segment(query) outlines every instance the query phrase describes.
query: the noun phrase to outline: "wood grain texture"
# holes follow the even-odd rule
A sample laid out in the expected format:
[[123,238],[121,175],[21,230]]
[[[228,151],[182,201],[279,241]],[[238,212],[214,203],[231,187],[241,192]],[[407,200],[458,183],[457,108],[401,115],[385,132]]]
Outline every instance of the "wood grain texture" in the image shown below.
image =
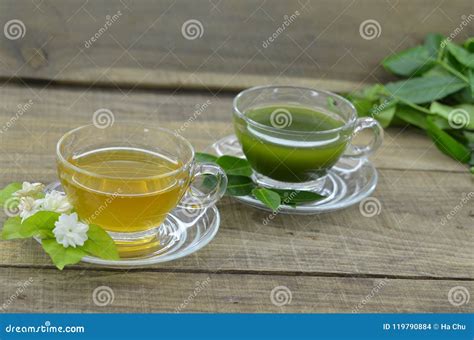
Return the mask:
[[[453,0],[448,2],[418,1],[341,0],[255,1],[218,1],[196,0],[191,5],[185,0],[135,1],[125,0],[121,1],[51,0],[41,2],[5,0],[0,3],[0,22],[5,23],[12,19],[19,19],[25,24],[24,37],[12,40],[0,35],[0,78],[18,77],[60,82],[91,83],[112,85],[119,84],[175,88],[179,87],[225,89],[236,89],[264,83],[279,83],[321,86],[321,79],[329,90],[351,90],[364,82],[387,81],[388,75],[378,64],[388,54],[421,42],[428,32],[452,33],[472,11],[472,2],[464,0]],[[182,33],[183,24],[191,19],[200,21],[202,37],[192,40],[186,39]],[[367,20],[375,20],[380,27],[366,33],[373,39],[364,39],[359,32],[361,24]],[[455,37],[460,41],[474,34],[473,25],[466,25]],[[275,34],[274,42],[264,43]],[[97,34],[97,41],[89,42]]]
[[[322,274],[327,273],[403,277],[474,278],[472,240],[473,204],[461,204],[463,197],[472,190],[472,180],[465,169],[436,150],[428,139],[412,131],[393,130],[388,132],[387,142],[374,159],[380,170],[379,185],[374,195],[381,203],[381,213],[372,218],[362,216],[357,205],[339,212],[313,216],[278,216],[267,225],[262,224],[268,213],[253,209],[228,198],[218,204],[222,215],[221,230],[213,242],[200,252],[179,261],[152,267],[186,271],[230,272],[234,271],[284,273]],[[200,149],[232,131],[230,116],[232,96],[195,93],[136,91],[127,95],[117,91],[57,88],[44,90],[34,87],[27,89],[14,85],[7,85],[2,88],[1,116],[3,121],[8,121],[19,103],[25,103],[32,97],[33,105],[10,128],[0,134],[2,171],[2,183],[24,179],[47,182],[55,179],[54,149],[56,141],[68,129],[91,122],[93,112],[100,108],[108,108],[114,113],[116,121],[145,121],[180,130]],[[49,260],[34,242],[35,241],[3,242],[0,252],[0,264],[6,266],[50,266]],[[195,105],[209,102],[208,108],[193,121]],[[442,222],[455,208],[457,212],[454,218]],[[79,265],[86,269],[90,265]]]
[[[53,270],[38,270],[11,268],[0,268],[0,301],[4,301],[3,312],[60,312],[113,313],[206,312],[307,313],[316,311],[321,313],[350,312],[368,313],[373,312],[444,312],[468,312],[473,310],[467,305],[456,307],[449,303],[448,293],[451,288],[461,285],[471,291],[474,287],[473,282],[449,280],[404,280],[380,279],[305,277],[271,275],[213,274],[130,272],[122,271],[114,272],[87,270],[82,271],[70,270],[60,272]],[[289,302],[281,306],[274,305],[271,298],[273,289],[280,290],[281,294],[277,302]],[[94,303],[94,297],[102,290],[102,297],[98,301],[106,305],[100,306]],[[106,292],[104,286],[108,287]]]
[[[25,1],[0,0],[0,21],[3,27],[9,20],[18,19],[24,24],[24,36],[10,40],[3,31],[0,40],[0,185],[21,180],[48,182],[56,180],[55,145],[60,136],[72,128],[92,122],[94,112],[101,109],[111,110],[115,121],[147,122],[177,130],[192,142],[197,150],[206,151],[210,144],[234,131],[231,123],[232,101],[236,89],[263,84],[291,84],[343,91],[355,90],[366,83],[384,82],[392,78],[378,65],[386,55],[421,42],[427,32],[453,33],[472,10],[472,1],[454,0],[449,2],[356,0],[234,1],[183,0]],[[267,224],[262,222],[269,215],[226,197],[218,204],[222,220],[218,235],[207,247],[188,257],[165,264],[125,270],[81,263],[58,272],[35,240],[0,241],[0,312],[278,312],[474,312],[472,302],[456,307],[447,299],[450,289],[460,286],[474,293],[473,205],[466,195],[473,192],[473,180],[464,166],[440,153],[421,131],[400,127],[386,130],[385,143],[371,159],[379,170],[379,184],[373,196],[380,204],[380,214],[364,218],[358,205],[338,212],[312,216],[278,215]],[[202,24],[202,36],[194,40],[183,37],[182,26],[190,18]],[[380,34],[372,39],[363,39],[359,26],[368,19],[380,24]],[[108,286],[114,300],[105,306],[94,304],[94,290]],[[279,307],[270,299],[273,289],[288,289],[292,301]],[[457,42],[474,35],[474,26],[468,25],[455,34]],[[299,14],[279,33],[279,27],[297,10]],[[265,41],[276,32],[279,36],[272,42]],[[111,18],[115,22],[102,29]],[[97,41],[87,41],[97,33]]]
[[[2,84],[0,88],[2,99],[0,103],[1,114],[0,131],[6,131],[0,134],[1,147],[7,152],[0,153],[0,157],[10,157],[22,153],[26,157],[20,157],[15,161],[31,161],[34,165],[40,158],[49,157],[47,163],[53,168],[55,144],[62,134],[77,126],[92,123],[94,112],[102,108],[112,110],[116,121],[146,121],[178,131],[192,142],[197,150],[202,150],[220,138],[233,133],[233,127],[231,122],[233,94],[226,94],[174,91],[138,90],[111,90],[99,88],[79,87],[75,88],[34,86],[25,84]],[[384,145],[373,157],[374,164],[381,169],[420,170],[436,170],[452,172],[466,173],[466,166],[459,163],[440,153],[428,137],[421,132],[414,129],[399,128],[386,131]],[[19,142],[25,135],[31,138],[27,148]],[[20,115],[17,113],[31,101],[30,108]],[[18,166],[4,161],[0,159],[7,166]],[[198,108],[206,103],[204,111]],[[17,115],[22,119],[14,119]]]

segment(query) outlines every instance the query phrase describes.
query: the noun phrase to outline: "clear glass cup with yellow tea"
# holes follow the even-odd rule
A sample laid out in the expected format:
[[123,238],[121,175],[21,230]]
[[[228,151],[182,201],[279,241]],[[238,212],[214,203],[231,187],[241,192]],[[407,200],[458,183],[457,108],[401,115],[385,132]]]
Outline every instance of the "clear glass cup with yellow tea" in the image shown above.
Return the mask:
[[[99,226],[108,231],[118,246],[121,257],[132,257],[153,254],[160,249],[159,228],[170,212],[179,205],[187,209],[203,209],[216,203],[224,194],[227,181],[224,171],[214,164],[195,164],[194,151],[190,143],[182,137],[169,130],[144,124],[116,122],[109,127],[99,128],[93,125],[82,126],[67,133],[57,143],[57,164],[59,179],[64,190],[81,219]],[[207,192],[198,192],[190,190],[191,184],[204,176],[215,176],[215,186]],[[192,205],[182,201],[184,195],[192,195]]]

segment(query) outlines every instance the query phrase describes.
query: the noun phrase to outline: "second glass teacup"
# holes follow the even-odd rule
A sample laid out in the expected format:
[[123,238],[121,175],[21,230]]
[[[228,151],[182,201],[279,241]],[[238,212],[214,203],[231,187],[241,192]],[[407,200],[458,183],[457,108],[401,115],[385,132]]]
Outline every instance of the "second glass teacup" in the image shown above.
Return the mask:
[[[115,122],[112,126],[102,129],[92,125],[83,126],[66,133],[57,143],[57,162],[59,178],[63,188],[79,217],[83,220],[97,225],[108,231],[117,245],[121,257],[132,257],[150,255],[160,249],[159,228],[170,212],[178,206],[188,209],[203,209],[216,203],[223,195],[226,189],[227,179],[223,169],[213,164],[196,164],[194,158],[194,149],[188,141],[169,130],[147,124]],[[205,175],[215,177],[215,186],[206,193],[191,189],[192,182]]]
[[[248,89],[242,92],[234,99],[233,106],[234,128],[244,154],[254,170],[254,178],[259,184],[270,188],[319,191],[323,187],[328,170],[337,163],[340,157],[366,157],[380,146],[383,138],[383,129],[374,118],[357,118],[356,109],[349,101],[334,93],[306,88],[286,86],[262,86]],[[353,136],[365,129],[372,129],[373,137],[368,145],[362,146],[350,144]]]

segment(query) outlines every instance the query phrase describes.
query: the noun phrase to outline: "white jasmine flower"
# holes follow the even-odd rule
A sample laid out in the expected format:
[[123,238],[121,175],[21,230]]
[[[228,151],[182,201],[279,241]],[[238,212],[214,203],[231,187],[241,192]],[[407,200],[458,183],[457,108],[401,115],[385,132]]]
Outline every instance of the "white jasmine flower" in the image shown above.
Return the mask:
[[22,189],[19,190],[12,194],[14,195],[12,196],[19,197],[33,196],[43,191],[45,186],[41,183],[35,183],[23,182],[22,185]]
[[20,217],[22,218],[21,221],[22,222],[29,217],[33,215],[37,212],[38,212],[40,207],[40,203],[39,200],[35,200],[34,198],[28,196],[26,197],[21,197],[20,200],[18,207]]
[[80,222],[78,219],[77,213],[70,214],[64,214],[60,215],[58,221],[55,222],[55,228],[52,230],[58,243],[62,244],[66,248],[70,246],[74,247],[78,246],[82,246],[87,239],[88,239],[87,232],[89,228],[87,224]]
[[72,206],[68,200],[65,194],[54,190],[45,195],[43,199],[38,200],[41,204],[41,210],[50,211],[60,213],[66,213],[72,210]]

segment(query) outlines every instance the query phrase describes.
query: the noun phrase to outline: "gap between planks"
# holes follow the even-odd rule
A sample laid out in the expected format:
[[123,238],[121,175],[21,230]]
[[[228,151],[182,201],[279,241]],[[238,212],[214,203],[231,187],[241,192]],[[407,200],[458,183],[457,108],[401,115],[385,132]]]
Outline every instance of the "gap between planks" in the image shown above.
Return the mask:
[[220,93],[228,93],[237,92],[250,87],[257,86],[270,83],[283,86],[287,85],[294,86],[323,88],[335,92],[348,92],[360,89],[361,86],[368,86],[374,83],[357,81],[333,79],[294,77],[284,81],[272,82],[272,77],[266,76],[255,76],[246,74],[231,83],[228,82],[229,74],[221,74],[211,73],[199,74],[200,80],[198,81],[188,80],[195,75],[189,72],[172,71],[163,73],[162,77],[154,77],[166,79],[174,78],[174,80],[170,80],[147,82],[141,82],[122,80],[105,81],[75,80],[68,79],[64,80],[56,80],[48,78],[18,77],[9,77],[0,75],[0,84],[19,84],[37,86],[72,88],[130,90],[150,91],[159,90],[168,90],[172,91],[177,89],[194,92],[200,91],[204,91]]
[[[211,271],[202,269],[198,269],[160,268],[124,268],[102,267],[90,267],[84,268],[79,266],[65,268],[65,270],[78,271],[90,270],[98,272],[102,271],[107,272],[132,272],[155,273],[171,273],[194,274],[209,274],[216,275],[220,274],[227,275],[250,275],[273,276],[288,276],[311,277],[331,277],[335,278],[376,279],[416,280],[432,280],[441,281],[452,280],[459,281],[474,282],[474,278],[458,277],[444,277],[424,275],[402,275],[355,273],[343,273],[321,272],[277,271],[245,270],[231,270],[231,269]],[[50,265],[39,266],[35,265],[8,265],[2,264],[0,268],[36,269],[57,270],[54,266]]]
[[[49,87],[48,90],[64,90],[81,89],[103,90],[109,92],[117,92],[121,89],[128,89],[132,91],[136,89],[140,94],[159,94],[174,93],[186,95],[194,94],[199,95],[206,95],[215,96],[219,95],[223,97],[232,97],[236,95],[240,89],[233,90],[231,89],[225,89],[221,91],[214,92],[208,88],[197,88],[183,84],[176,87],[171,84],[169,86],[161,88],[160,86],[148,87],[133,86],[121,88],[116,86],[114,88],[110,83],[99,84],[79,83],[51,82],[39,79],[21,78],[16,78],[6,81],[2,81],[2,77],[0,77],[0,86],[5,85],[19,86],[20,87],[29,86],[35,88]],[[448,170],[440,169],[432,169],[428,168],[424,169],[407,168],[397,167],[393,166],[378,166],[376,170],[389,170],[407,172],[405,171],[436,173],[448,173],[469,174],[467,164],[463,170],[458,168]],[[416,130],[424,138],[429,139],[429,137],[420,130]],[[407,127],[393,127],[392,129],[404,129]],[[447,161],[455,162],[455,160],[447,159]]]

